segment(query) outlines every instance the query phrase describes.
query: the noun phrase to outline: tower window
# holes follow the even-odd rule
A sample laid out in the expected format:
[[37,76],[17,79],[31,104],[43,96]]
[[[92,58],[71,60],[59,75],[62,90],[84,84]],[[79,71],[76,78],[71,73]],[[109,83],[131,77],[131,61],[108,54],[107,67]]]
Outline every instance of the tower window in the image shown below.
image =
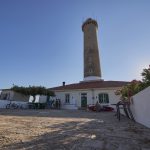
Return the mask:
[[98,95],[99,99],[99,103],[105,103],[103,104],[108,103],[109,103],[109,95],[106,93],[101,93]]
[[93,73],[93,70],[91,69],[89,69],[89,73]]

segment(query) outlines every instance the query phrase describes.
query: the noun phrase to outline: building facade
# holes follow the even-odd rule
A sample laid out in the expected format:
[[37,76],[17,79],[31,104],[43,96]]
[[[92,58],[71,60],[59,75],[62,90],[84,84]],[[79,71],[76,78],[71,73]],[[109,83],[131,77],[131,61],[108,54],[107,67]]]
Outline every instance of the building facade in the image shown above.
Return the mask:
[[28,102],[29,100],[29,96],[24,95],[16,92],[9,89],[5,89],[4,91],[3,89],[0,95],[0,99],[3,100],[8,100],[17,101],[21,101]]
[[96,104],[96,102],[98,102],[102,105],[110,105],[116,103],[120,100],[119,97],[120,96],[115,95],[115,92],[121,88],[123,86],[128,84],[128,82],[118,81],[94,81],[90,82],[82,82],[74,84],[64,85],[57,87],[51,88],[50,90],[54,91],[57,98],[58,98],[61,100],[62,108],[67,109],[73,109],[86,108],[87,106]]

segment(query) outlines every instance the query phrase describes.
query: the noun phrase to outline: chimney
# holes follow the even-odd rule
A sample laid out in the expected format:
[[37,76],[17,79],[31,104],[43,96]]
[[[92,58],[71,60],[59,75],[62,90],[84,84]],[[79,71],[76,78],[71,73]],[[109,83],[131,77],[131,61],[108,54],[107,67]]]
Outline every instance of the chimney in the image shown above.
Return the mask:
[[65,82],[62,82],[62,85],[65,86]]

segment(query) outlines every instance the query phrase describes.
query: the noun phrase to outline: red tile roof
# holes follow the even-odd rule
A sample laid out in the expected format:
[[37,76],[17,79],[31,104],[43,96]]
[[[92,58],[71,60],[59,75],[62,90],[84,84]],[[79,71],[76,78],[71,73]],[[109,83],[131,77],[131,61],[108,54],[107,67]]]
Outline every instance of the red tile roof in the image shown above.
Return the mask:
[[117,87],[121,87],[126,85],[130,82],[122,81],[91,81],[89,82],[81,82],[67,85],[50,88],[50,90],[54,91],[61,90],[70,90],[81,89],[85,89],[100,88],[108,88]]

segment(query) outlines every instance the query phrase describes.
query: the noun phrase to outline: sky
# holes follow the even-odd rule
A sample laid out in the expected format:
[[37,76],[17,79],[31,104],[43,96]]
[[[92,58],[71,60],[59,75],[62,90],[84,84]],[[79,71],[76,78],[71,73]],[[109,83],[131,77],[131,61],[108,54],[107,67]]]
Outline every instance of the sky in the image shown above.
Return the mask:
[[23,86],[44,86],[48,88],[62,85],[63,80],[66,84],[77,83],[83,80],[83,33],[81,27],[83,22],[90,17],[97,20],[99,26],[98,31],[99,52],[102,72],[102,79],[106,80],[129,81],[134,79],[141,80],[141,73],[143,69],[148,67],[150,63],[150,0],[89,0],[0,0],[0,89],[10,88],[14,85]]

